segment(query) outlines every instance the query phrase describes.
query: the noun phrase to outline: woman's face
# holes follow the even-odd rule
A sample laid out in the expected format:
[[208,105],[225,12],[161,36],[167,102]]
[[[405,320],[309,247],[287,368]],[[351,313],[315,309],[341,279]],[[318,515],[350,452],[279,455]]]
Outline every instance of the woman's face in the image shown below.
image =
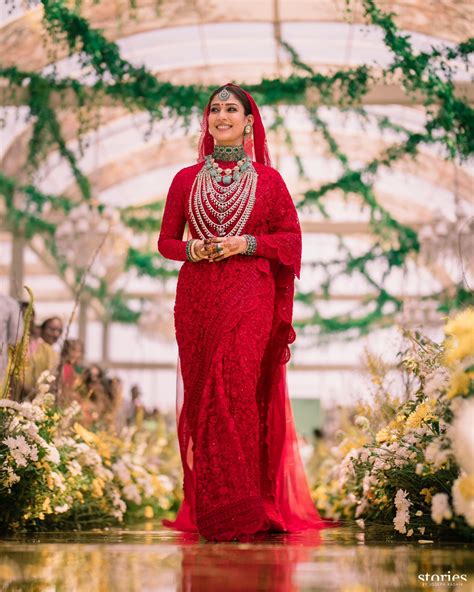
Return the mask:
[[69,360],[71,364],[76,365],[81,363],[83,358],[84,353],[82,344],[80,343],[75,343],[71,348],[71,350],[69,356]]
[[99,368],[95,366],[92,366],[90,369],[90,374],[91,380],[96,381],[100,380],[100,378],[101,372]]
[[56,318],[49,321],[45,327],[41,331],[41,336],[45,342],[51,345],[57,342],[61,335],[63,330],[63,325],[61,320]]
[[208,122],[209,132],[213,137],[217,145],[226,146],[235,146],[243,144],[243,138],[245,125],[253,123],[253,115],[246,115],[242,103],[232,93],[229,98],[225,101],[220,100],[218,96],[213,97],[210,107]]

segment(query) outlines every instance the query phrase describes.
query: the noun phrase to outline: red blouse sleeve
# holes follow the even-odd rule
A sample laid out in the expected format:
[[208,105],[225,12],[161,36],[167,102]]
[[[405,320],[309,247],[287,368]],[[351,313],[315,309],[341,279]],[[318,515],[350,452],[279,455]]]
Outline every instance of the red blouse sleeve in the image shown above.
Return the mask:
[[161,228],[158,240],[158,250],[162,256],[168,259],[179,261],[184,261],[187,259],[186,254],[186,241],[182,240],[186,220],[184,207],[185,197],[182,185],[179,178],[179,173],[174,178],[169,189],[163,214]]
[[300,278],[302,246],[302,234],[297,211],[287,187],[280,174],[276,171],[274,186],[271,197],[272,201],[270,212],[269,228],[270,234],[256,235],[257,245],[255,255],[277,260],[284,265],[293,267],[296,278]]

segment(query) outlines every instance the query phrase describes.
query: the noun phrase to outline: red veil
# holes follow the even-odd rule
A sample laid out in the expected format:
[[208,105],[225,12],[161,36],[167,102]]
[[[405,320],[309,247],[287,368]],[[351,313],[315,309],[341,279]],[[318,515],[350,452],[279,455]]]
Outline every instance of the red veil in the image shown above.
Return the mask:
[[[275,295],[271,333],[263,357],[256,395],[263,400],[260,430],[260,475],[261,494],[270,526],[277,530],[292,532],[310,529],[318,529],[332,524],[321,519],[312,501],[299,451],[287,386],[286,365],[290,358],[289,346],[295,339],[292,321],[295,276],[299,278],[301,265],[301,232],[293,205],[293,210],[284,217],[294,226],[286,243],[266,234],[268,241],[274,241],[280,255],[279,260],[262,260],[262,268],[273,274],[275,282]],[[184,499],[175,521],[164,520],[163,524],[182,531],[196,532],[196,491],[193,470],[193,425],[192,408],[196,403],[189,398],[198,397],[194,392],[185,396],[180,361],[178,357],[177,388],[177,414],[178,436],[184,472]],[[250,94],[246,93],[251,105],[254,118],[253,132],[255,160],[268,166],[270,161],[265,132],[258,108]],[[213,151],[214,141],[208,130],[209,103],[205,111],[202,123],[198,162]],[[204,373],[211,361],[208,357],[199,362]],[[236,85],[227,84],[228,89]]]

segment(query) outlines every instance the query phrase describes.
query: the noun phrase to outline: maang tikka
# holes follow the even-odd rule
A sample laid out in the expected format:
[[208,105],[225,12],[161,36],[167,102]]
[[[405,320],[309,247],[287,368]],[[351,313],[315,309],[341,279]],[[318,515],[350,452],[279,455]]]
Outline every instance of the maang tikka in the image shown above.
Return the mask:
[[231,94],[229,90],[225,87],[218,93],[218,98],[223,101],[225,101],[229,98]]

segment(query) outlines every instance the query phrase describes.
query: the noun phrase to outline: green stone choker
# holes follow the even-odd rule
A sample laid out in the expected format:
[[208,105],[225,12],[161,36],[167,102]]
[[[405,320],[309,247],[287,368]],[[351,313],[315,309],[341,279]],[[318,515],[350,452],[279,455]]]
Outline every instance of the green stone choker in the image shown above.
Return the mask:
[[223,146],[215,145],[214,150],[212,155],[215,160],[224,161],[236,161],[248,158],[244,150],[243,145],[233,146]]

